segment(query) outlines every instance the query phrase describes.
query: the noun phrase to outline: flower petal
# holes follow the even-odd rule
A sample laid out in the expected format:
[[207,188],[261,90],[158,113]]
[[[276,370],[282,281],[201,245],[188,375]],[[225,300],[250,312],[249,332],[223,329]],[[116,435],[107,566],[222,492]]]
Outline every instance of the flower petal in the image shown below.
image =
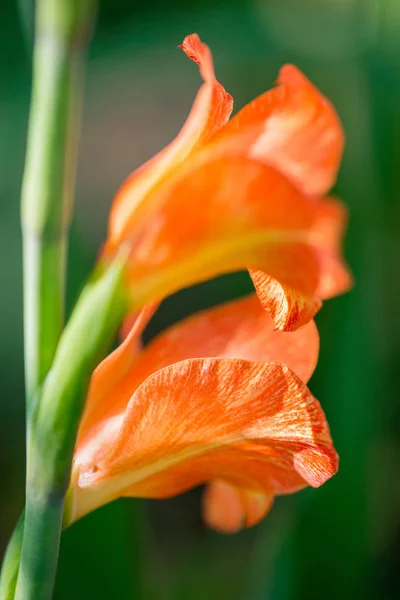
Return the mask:
[[294,287],[299,279],[297,272],[305,273],[310,269],[307,286],[318,284],[318,264],[314,257],[314,251],[308,239],[315,216],[317,204],[302,194],[282,175],[271,167],[244,157],[219,158],[193,165],[184,172],[171,177],[159,190],[152,219],[138,232],[133,230],[130,239],[132,246],[128,277],[132,290],[133,309],[136,310],[150,301],[161,299],[179,289],[222,273],[243,269],[249,266],[262,269],[286,285]]
[[210,527],[221,533],[234,533],[245,527],[253,526],[263,519],[272,506],[274,497],[273,493],[269,494],[236,487],[222,481],[214,481],[206,487],[203,497],[203,518],[206,524]]
[[96,451],[104,447],[102,438],[97,449],[93,443],[92,453],[86,455],[86,462],[75,462],[67,520],[71,522],[109,501],[123,495],[158,498],[171,496],[208,481],[221,480],[242,489],[269,495],[291,493],[309,485],[318,487],[337,471],[337,460],[324,414],[318,402],[294,373],[281,363],[257,363],[236,359],[191,359],[162,369],[148,378],[136,391],[123,415],[118,437],[111,444],[107,453]]
[[93,373],[90,384],[89,392],[80,426],[78,441],[84,438],[89,429],[101,427],[101,423],[93,423],[93,415],[98,415],[102,413],[104,409],[104,405],[110,405],[110,398],[116,391],[117,387],[131,371],[132,367],[136,361],[142,349],[141,336],[146,326],[157,309],[158,303],[147,304],[138,314],[129,316],[131,326],[128,334],[120,345],[100,363]]
[[344,133],[336,111],[330,103],[294,65],[285,65],[280,72],[277,87],[263,94],[242,109],[221,131],[212,142],[223,147],[225,152],[246,154],[273,166],[287,176],[305,193],[312,195],[325,195],[335,182],[344,147]]
[[339,200],[334,198],[330,198],[319,203],[316,218],[312,232],[312,238],[314,245],[318,250],[318,258],[320,265],[320,274],[318,288],[316,293],[323,299],[328,299],[348,291],[352,285],[352,277],[347,266],[341,256],[342,250],[342,243],[347,223],[347,209],[343,203]]
[[256,295],[253,294],[198,313],[169,328],[152,341],[137,359],[133,376],[139,384],[157,370],[189,358],[236,358],[258,362],[283,362],[305,382],[309,380],[317,364],[319,349],[319,338],[317,329],[313,320],[303,328],[289,336],[282,332],[274,330],[274,323],[270,316],[263,310]]
[[188,158],[191,152],[196,148],[206,143],[210,137],[224,125],[228,120],[232,110],[233,102],[232,98],[215,78],[212,57],[209,47],[201,41],[197,34],[193,34],[186,37],[181,47],[187,56],[199,65],[204,82],[198,93],[186,123],[176,138],[163,150],[132,173],[121,187],[114,201],[109,222],[109,243],[116,244],[126,228],[132,228],[144,217],[143,213],[148,214],[149,204],[143,202],[164,176]]
[[264,271],[257,269],[248,269],[263,307],[270,312],[278,328],[284,331],[292,331],[308,322],[316,313],[322,305],[322,300],[334,297],[349,290],[352,284],[352,278],[348,268],[341,256],[341,244],[347,220],[347,211],[344,205],[338,200],[332,198],[320,201],[316,206],[314,221],[309,238],[314,251],[310,255],[310,247],[298,246],[297,251],[293,245],[278,252],[281,269],[284,262],[288,263],[288,269],[292,268],[295,258],[289,254],[295,252],[298,258],[303,254],[303,258],[298,261],[298,266],[296,270],[297,283],[292,276],[289,285],[285,284],[283,278],[279,281]]
[[[275,278],[260,270],[250,268],[249,272],[253,282],[262,307],[269,312],[274,320],[277,328],[284,332],[296,331],[299,328],[310,321],[318,311],[322,305],[321,299],[314,295],[316,287],[308,292],[282,283]],[[309,274],[305,273],[304,283],[307,285],[309,281]],[[315,269],[310,274],[313,279],[316,271]]]
[[277,361],[282,362],[290,368],[305,382],[309,380],[317,364],[319,349],[319,336],[314,322],[309,323],[298,331],[289,336],[279,331],[274,331],[274,324],[271,318],[263,309],[255,294],[198,313],[182,321],[168,329],[153,340],[139,355],[136,351],[138,338],[143,330],[143,326],[154,311],[154,306],[148,306],[136,322],[125,342],[98,366],[94,374],[79,435],[79,444],[82,449],[100,429],[104,429],[106,421],[114,422],[114,417],[125,410],[130,397],[144,380],[157,370],[186,359],[215,357],[238,358],[260,362]]

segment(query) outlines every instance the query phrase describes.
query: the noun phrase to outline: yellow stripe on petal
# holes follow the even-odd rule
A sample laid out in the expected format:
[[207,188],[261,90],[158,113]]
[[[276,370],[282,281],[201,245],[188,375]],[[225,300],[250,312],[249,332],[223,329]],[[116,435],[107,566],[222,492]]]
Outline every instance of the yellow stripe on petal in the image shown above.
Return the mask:
[[[309,240],[317,208],[316,203],[303,195],[282,175],[273,168],[246,158],[232,157],[199,162],[166,180],[153,199],[155,209],[151,219],[139,232],[132,232],[131,242],[132,248],[128,276],[134,310],[153,300],[159,300],[181,288],[223,273],[244,269],[248,266],[260,269],[297,292],[312,297],[318,285],[319,269],[317,251]],[[106,253],[114,250],[108,246]]]

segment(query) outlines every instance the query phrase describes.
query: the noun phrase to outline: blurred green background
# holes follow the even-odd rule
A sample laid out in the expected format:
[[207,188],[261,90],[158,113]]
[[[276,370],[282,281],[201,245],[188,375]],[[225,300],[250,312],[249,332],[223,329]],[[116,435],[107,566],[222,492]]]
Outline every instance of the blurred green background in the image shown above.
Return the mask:
[[[104,238],[108,210],[116,189],[130,171],[170,141],[184,121],[200,82],[196,67],[176,48],[186,34],[197,31],[213,50],[218,77],[234,97],[236,110],[273,84],[281,64],[293,61],[331,98],[340,113],[347,135],[347,148],[336,192],[348,202],[351,218],[345,251],[357,283],[352,293],[327,303],[318,318],[322,344],[320,362],[310,387],[325,408],[341,460],[340,473],[320,490],[308,490],[289,498],[278,499],[269,517],[260,526],[235,536],[221,536],[206,530],[200,519],[199,490],[165,502],[119,501],[94,513],[64,533],[55,600],[86,598],[152,600],[233,600],[394,599],[400,597],[400,309],[400,5],[398,0],[205,0],[198,3],[179,0],[102,0],[96,33],[89,56],[76,212],[71,242],[69,300],[71,306]],[[30,93],[30,2],[4,0],[0,6],[0,271],[2,275],[0,367],[0,557],[24,503],[24,427],[22,337],[21,238],[19,224],[19,200]],[[236,274],[182,292],[165,302],[148,330],[150,336],[188,313],[252,290],[247,274]]]

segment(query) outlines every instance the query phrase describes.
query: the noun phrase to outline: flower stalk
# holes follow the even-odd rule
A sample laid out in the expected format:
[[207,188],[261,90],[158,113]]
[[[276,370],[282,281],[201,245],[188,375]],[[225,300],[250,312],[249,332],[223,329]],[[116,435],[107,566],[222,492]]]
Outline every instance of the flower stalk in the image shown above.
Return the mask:
[[36,28],[33,69],[33,85],[25,169],[22,190],[21,209],[24,255],[24,316],[26,381],[27,401],[29,405],[35,392],[42,383],[51,365],[63,325],[67,237],[72,213],[79,137],[82,90],[82,79],[86,48],[94,12],[93,0],[38,0],[36,12]]
[[[21,201],[21,216],[23,236],[24,274],[24,321],[25,373],[28,433],[28,439],[32,439],[32,407],[34,399],[51,366],[64,323],[64,309],[67,239],[72,213],[79,138],[83,72],[86,50],[95,10],[95,0],[37,0],[35,15],[35,38],[33,64],[33,84],[26,158]],[[13,536],[3,564],[0,592],[0,598],[12,598],[18,571],[18,560],[21,550],[23,523],[22,518]],[[32,497],[26,525],[31,528],[31,520],[42,520],[42,500],[37,511],[32,511]],[[55,518],[54,529],[48,521],[44,529],[49,528],[49,535],[59,536],[59,507],[54,510]],[[28,469],[31,462],[28,455]]]
[[26,509],[21,559],[15,596],[15,600],[50,600],[56,571],[64,505],[64,497],[68,486],[73,453],[79,423],[93,370],[109,348],[126,311],[123,287],[125,256],[119,256],[105,271],[101,265],[93,278],[85,287],[70,320],[61,337],[51,369],[39,394],[35,399],[29,419]]

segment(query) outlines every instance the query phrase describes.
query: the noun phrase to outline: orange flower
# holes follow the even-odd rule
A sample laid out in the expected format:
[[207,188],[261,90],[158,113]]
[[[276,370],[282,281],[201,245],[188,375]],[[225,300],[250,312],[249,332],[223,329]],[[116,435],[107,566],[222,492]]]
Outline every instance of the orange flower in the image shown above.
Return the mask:
[[208,484],[204,499],[204,516],[209,525],[219,530],[230,531],[255,524],[267,513],[276,494],[289,494],[310,485],[317,488],[336,472],[338,462],[322,408],[302,382],[309,379],[317,363],[319,340],[315,324],[311,322],[291,335],[274,330],[272,319],[262,308],[256,296],[252,295],[190,317],[160,335],[144,349],[140,349],[140,335],[156,306],[148,306],[139,314],[126,340],[94,371],[86,408],[79,434],[65,516],[66,526],[101,505],[121,496],[163,498],[175,495],[200,484]]
[[333,107],[294,66],[287,65],[281,70],[276,88],[265,93],[245,107],[229,122],[233,99],[215,78],[210,49],[194,34],[187,37],[181,46],[185,53],[199,65],[204,82],[197,96],[186,124],[173,142],[132,174],[117,193],[111,212],[108,237],[104,252],[106,260],[124,242],[130,243],[131,255],[128,271],[133,310],[138,310],[150,301],[160,300],[176,290],[222,273],[248,268],[263,305],[273,317],[277,328],[290,331],[309,321],[320,307],[322,299],[345,291],[350,286],[350,276],[340,257],[340,240],[346,219],[345,210],[338,201],[322,199],[335,180],[344,144],[343,131]]

